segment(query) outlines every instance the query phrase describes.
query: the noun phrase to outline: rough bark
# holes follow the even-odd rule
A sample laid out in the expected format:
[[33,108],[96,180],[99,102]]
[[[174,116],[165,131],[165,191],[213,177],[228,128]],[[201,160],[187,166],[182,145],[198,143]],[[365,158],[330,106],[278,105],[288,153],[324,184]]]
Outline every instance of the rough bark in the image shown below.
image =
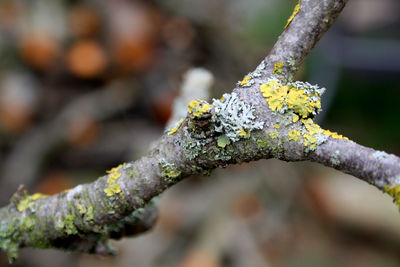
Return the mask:
[[[148,228],[155,219],[150,200],[182,179],[193,174],[206,174],[218,167],[261,159],[276,158],[287,161],[311,160],[344,171],[368,182],[389,193],[398,201],[397,190],[400,180],[400,159],[395,156],[361,146],[337,134],[323,130],[311,120],[320,108],[318,102],[323,89],[303,83],[289,83],[298,67],[323,34],[335,20],[347,2],[343,0],[302,0],[298,12],[289,23],[270,53],[255,70],[247,75],[230,94],[225,94],[222,100],[214,100],[211,104],[197,99],[189,104],[188,115],[174,128],[166,132],[156,143],[147,155],[135,162],[126,163],[114,168],[91,184],[80,185],[68,191],[52,196],[28,195],[21,191],[15,194],[9,205],[0,209],[0,247],[8,253],[11,259],[16,257],[19,248],[30,246],[42,248],[55,247],[94,253],[110,253],[105,240],[124,234],[124,229],[137,229],[130,233],[136,233]],[[276,92],[286,90],[278,102],[273,102]]]

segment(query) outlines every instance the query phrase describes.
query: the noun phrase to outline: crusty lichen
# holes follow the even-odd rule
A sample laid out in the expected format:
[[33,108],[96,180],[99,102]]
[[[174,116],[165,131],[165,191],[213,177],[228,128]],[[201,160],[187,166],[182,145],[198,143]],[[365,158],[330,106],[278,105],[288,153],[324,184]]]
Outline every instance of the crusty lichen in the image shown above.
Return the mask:
[[212,107],[212,105],[208,104],[206,101],[202,100],[192,100],[188,105],[188,113],[193,115],[195,117],[200,117],[204,114],[208,112]]
[[284,28],[286,29],[292,21],[299,11],[300,9],[301,0],[298,0],[298,2],[294,9],[293,13],[292,13],[287,22],[287,23]]
[[400,211],[400,187],[399,185],[395,185],[391,186],[385,185],[384,188],[385,192],[391,196],[393,197],[394,204],[395,202],[397,206],[399,206],[398,207]]
[[123,163],[118,166],[113,168],[110,170],[106,171],[109,175],[107,179],[107,186],[104,190],[107,196],[111,197],[115,195],[115,194],[119,194],[121,192],[121,188],[119,183],[117,183],[117,181],[122,175],[119,171],[121,167],[125,166],[125,163]]
[[29,207],[33,202],[40,198],[46,198],[49,196],[40,193],[36,193],[31,195],[27,195],[25,192],[26,196],[21,199],[17,206],[18,211],[22,212],[23,211]]

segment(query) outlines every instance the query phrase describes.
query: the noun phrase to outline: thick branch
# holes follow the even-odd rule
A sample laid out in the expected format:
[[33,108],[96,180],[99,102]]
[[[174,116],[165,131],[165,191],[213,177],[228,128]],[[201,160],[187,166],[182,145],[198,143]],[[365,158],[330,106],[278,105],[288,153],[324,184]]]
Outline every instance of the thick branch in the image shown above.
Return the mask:
[[94,236],[90,248],[103,248],[104,240],[115,233],[114,224],[133,212],[143,207],[154,197],[183,178],[196,173],[209,173],[212,169],[232,164],[272,157],[288,161],[311,160],[339,169],[363,179],[387,191],[399,184],[399,157],[362,147],[337,134],[323,130],[313,122],[312,118],[320,108],[320,96],[323,90],[305,83],[288,83],[302,61],[325,31],[329,28],[344,6],[347,1],[331,0],[302,0],[298,13],[281,36],[268,57],[256,69],[242,80],[231,94],[225,94],[222,100],[214,100],[211,105],[204,101],[197,100],[190,102],[187,117],[176,127],[161,137],[149,154],[137,161],[121,165],[109,171],[107,175],[90,184],[81,185],[60,194],[48,197],[33,195],[16,194],[8,206],[0,209],[1,222],[0,229],[0,247],[8,252],[11,257],[15,257],[18,248],[27,246],[38,247],[59,247],[76,249],[74,240],[83,240]]

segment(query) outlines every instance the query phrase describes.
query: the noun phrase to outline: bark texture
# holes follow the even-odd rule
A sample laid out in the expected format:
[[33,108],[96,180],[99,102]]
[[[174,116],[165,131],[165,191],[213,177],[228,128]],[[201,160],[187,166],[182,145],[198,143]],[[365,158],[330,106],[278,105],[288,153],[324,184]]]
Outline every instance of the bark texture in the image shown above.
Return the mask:
[[116,238],[141,232],[151,227],[156,217],[155,205],[151,200],[169,187],[192,174],[206,174],[218,167],[261,159],[276,158],[287,161],[311,160],[344,171],[368,182],[389,193],[398,201],[398,186],[400,182],[400,159],[393,155],[361,146],[340,135],[321,129],[312,119],[320,108],[320,99],[323,89],[304,83],[292,83],[292,78],[300,64],[341,12],[347,1],[343,0],[302,0],[287,26],[270,53],[255,70],[247,75],[230,94],[225,94],[221,100],[214,100],[211,104],[201,100],[194,100],[189,104],[187,117],[178,122],[175,128],[170,129],[160,138],[147,155],[135,162],[125,163],[111,170],[91,184],[85,184],[53,196],[29,195],[21,190],[14,195],[9,205],[0,209],[0,248],[7,252],[11,260],[17,257],[18,249],[26,246],[42,248],[54,247],[78,251],[107,254],[113,252],[107,245],[108,238]]

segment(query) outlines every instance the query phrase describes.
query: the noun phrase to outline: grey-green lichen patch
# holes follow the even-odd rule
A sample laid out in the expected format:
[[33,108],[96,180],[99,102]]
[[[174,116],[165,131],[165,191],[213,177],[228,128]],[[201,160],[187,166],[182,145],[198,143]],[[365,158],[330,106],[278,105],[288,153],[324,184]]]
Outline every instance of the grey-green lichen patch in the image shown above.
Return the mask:
[[[212,106],[214,110],[214,113],[209,121],[208,121],[206,130],[207,134],[202,131],[188,127],[188,130],[184,144],[185,156],[191,160],[203,155],[210,155],[209,152],[213,154],[215,160],[227,161],[231,159],[233,151],[230,145],[237,141],[250,138],[252,131],[262,129],[265,123],[257,121],[254,108],[246,104],[240,99],[236,93],[224,94],[222,98],[218,100],[214,99]],[[196,124],[189,124],[196,128]]]
[[19,223],[15,220],[11,223],[6,220],[1,220],[0,225],[0,248],[5,252],[6,252],[10,263],[17,259],[19,250],[19,246],[17,242],[18,238],[19,238],[20,234],[19,230],[17,226]]
[[20,244],[24,238],[28,239],[32,246],[39,248],[46,248],[50,245],[46,243],[45,238],[43,238],[44,233],[35,229],[35,226],[40,224],[37,218],[34,214],[24,214],[14,218],[10,220],[0,220],[0,249],[5,252],[6,252],[10,263],[17,259],[20,246]]
[[69,235],[78,233],[78,231],[75,225],[75,215],[71,214],[69,214],[69,215],[62,217],[57,220],[55,224],[55,229],[58,231],[64,231]]
[[217,145],[222,148],[224,148],[228,145],[230,144],[230,140],[229,137],[226,136],[226,135],[222,135],[218,137],[217,140]]
[[181,171],[179,170],[178,169],[174,163],[170,163],[165,160],[166,159],[161,159],[159,162],[160,165],[162,170],[161,175],[164,180],[169,183],[173,183],[177,181],[177,180],[181,175]]
[[80,203],[78,203],[77,206],[78,211],[83,217],[84,215],[85,221],[90,222],[92,222],[94,219],[94,210],[92,205],[91,207],[91,205],[87,207]]
[[191,160],[196,158],[200,155],[204,153],[207,153],[203,150],[204,146],[209,142],[205,139],[202,139],[194,138],[189,135],[187,135],[185,140],[184,147],[186,157]]
[[232,142],[236,142],[242,138],[248,138],[251,131],[261,129],[263,128],[264,123],[256,121],[256,117],[254,114],[254,109],[250,106],[246,104],[240,99],[236,93],[230,94],[224,94],[222,100],[214,100],[213,105],[215,112],[212,119],[214,123],[214,131],[223,135],[227,136]]
[[377,151],[372,154],[372,155],[375,159],[380,160],[382,160],[388,157],[390,155],[383,151]]
[[336,150],[332,155],[331,154],[330,161],[333,166],[337,166],[340,165],[340,161],[339,157],[340,155],[340,151]]

